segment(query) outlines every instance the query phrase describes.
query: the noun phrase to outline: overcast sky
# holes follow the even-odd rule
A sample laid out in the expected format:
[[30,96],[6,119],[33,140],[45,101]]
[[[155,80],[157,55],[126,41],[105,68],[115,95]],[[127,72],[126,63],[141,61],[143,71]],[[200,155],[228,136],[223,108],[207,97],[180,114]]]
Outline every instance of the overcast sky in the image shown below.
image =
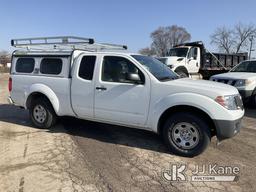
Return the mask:
[[127,44],[130,50],[135,52],[144,47],[149,46],[151,42],[150,33],[160,26],[169,26],[175,24],[185,27],[192,37],[192,40],[202,40],[211,51],[215,48],[210,45],[209,37],[217,27],[224,25],[230,27],[239,22],[247,24],[251,23],[255,24],[256,12],[256,1],[250,0],[239,1],[231,0],[216,0],[212,1],[200,0],[191,1],[187,0],[110,0],[40,0],[1,0],[0,9],[1,26],[0,31],[0,50],[7,50],[11,51],[10,42],[11,38],[39,37],[44,36],[71,35],[95,38],[96,41],[112,43]]

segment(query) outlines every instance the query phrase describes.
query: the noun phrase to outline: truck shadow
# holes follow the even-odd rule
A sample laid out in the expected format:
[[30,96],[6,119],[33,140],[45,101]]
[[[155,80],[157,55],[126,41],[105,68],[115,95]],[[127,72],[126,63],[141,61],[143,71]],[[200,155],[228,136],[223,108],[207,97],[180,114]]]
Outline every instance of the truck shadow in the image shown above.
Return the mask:
[[[74,118],[70,117],[60,117],[57,126],[45,131],[52,133],[66,133],[73,137],[73,139],[92,139],[106,143],[116,144],[121,145],[149,150],[164,153],[169,153],[168,151],[162,142],[160,137],[152,132],[136,129],[106,124],[93,122]],[[0,122],[11,123],[5,126],[12,126],[11,124],[19,125],[36,129],[33,125],[30,120],[28,111],[11,105],[5,104],[0,104]]]
[[[7,122],[7,123],[19,125],[24,126],[33,127],[31,123],[29,118],[28,111],[12,105],[4,104],[0,104],[0,122]],[[7,125],[10,126],[12,125]]]
[[75,137],[79,141],[80,137],[92,139],[108,143],[121,145],[138,148],[159,152],[164,153],[169,153],[169,152],[162,142],[160,137],[158,135],[148,131],[125,127],[106,124],[102,123],[98,123],[89,121],[81,120],[74,118],[66,117],[60,119],[60,121],[64,128],[69,134]]
[[[47,130],[48,132],[53,133],[66,133],[72,136],[76,140],[83,139],[92,139],[103,142],[108,143],[121,145],[149,150],[157,152],[165,153],[169,153],[169,152],[158,135],[148,131],[130,128],[112,125],[87,121],[69,117],[60,117],[57,125],[51,129]],[[29,118],[28,111],[17,107],[6,104],[0,104],[0,121],[23,126],[34,128]],[[246,113],[245,116],[249,117],[256,118],[256,110],[252,109],[246,109]]]

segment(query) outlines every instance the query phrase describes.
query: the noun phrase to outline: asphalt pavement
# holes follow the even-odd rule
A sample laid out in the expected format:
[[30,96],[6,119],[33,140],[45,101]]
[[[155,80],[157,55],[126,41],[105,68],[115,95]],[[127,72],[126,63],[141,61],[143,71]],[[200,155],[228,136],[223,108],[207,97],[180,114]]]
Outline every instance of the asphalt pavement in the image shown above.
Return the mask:
[[[256,191],[256,119],[256,110],[247,108],[243,123],[243,127],[240,133],[232,139],[226,140],[217,146],[215,137],[210,146],[203,154],[193,158],[179,157],[168,152],[161,139],[156,135],[150,132],[129,128],[79,120],[74,118],[61,118],[57,126],[49,130],[42,130],[34,128],[29,119],[27,111],[7,104],[6,99],[9,93],[7,89],[8,79],[8,74],[0,74],[0,187],[0,191],[17,191],[21,192],[36,191],[130,191],[223,191]],[[204,180],[198,181],[190,181],[197,167],[205,167],[206,171],[203,176],[236,176],[234,182],[217,182]],[[172,181],[165,178],[163,173],[172,176],[173,165],[179,167],[184,165],[185,181],[177,181],[172,177]],[[223,168],[239,168],[237,173],[224,174],[220,172]],[[210,175],[209,170],[210,166],[215,168]]]

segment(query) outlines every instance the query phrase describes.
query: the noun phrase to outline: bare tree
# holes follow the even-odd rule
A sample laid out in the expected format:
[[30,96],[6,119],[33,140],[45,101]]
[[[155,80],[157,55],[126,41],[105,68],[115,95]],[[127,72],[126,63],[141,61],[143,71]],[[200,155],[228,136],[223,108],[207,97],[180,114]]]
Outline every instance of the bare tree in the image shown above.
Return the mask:
[[243,25],[245,24],[238,23],[238,24],[233,27],[234,28],[229,29],[225,27],[221,27],[217,28],[210,38],[211,38],[211,44],[213,44],[217,46],[220,51],[223,51],[227,53],[238,53],[242,51],[242,49],[247,47],[248,43],[250,37],[255,35],[256,33],[256,28],[253,24],[247,25]]
[[164,27],[160,27],[156,30],[151,33],[152,43],[150,48],[141,49],[144,51],[147,51],[147,53],[155,54],[159,56],[165,56],[169,49],[174,46],[188,41],[191,39],[191,36],[184,27],[180,27],[176,25],[171,25],[173,26]]
[[6,64],[11,62],[11,58],[10,54],[6,51],[0,51],[0,64],[6,65]]
[[191,40],[191,36],[186,30],[184,27],[180,27],[176,25],[171,25],[173,26],[167,27],[167,32],[168,36],[169,44],[170,47],[169,48],[174,46]]
[[248,46],[248,42],[250,37],[254,36],[256,33],[256,27],[253,25],[252,24],[248,25],[244,25],[240,23],[238,23],[235,27],[234,34],[235,48],[235,52],[237,53],[243,48],[247,46]]
[[233,38],[232,31],[228,29],[225,27],[218,27],[215,32],[211,35],[211,44],[216,44],[214,45],[218,46],[219,50],[224,51],[227,53],[229,53],[233,51],[231,50],[234,43]]
[[159,56],[164,56],[167,52],[169,44],[168,36],[168,32],[166,27],[159,27],[158,29],[151,33],[151,37],[153,41],[151,45],[152,50]]
[[156,54],[153,49],[149,48],[151,47],[148,47],[144,48],[140,50],[139,51],[140,54],[145,55],[151,56],[156,55]]

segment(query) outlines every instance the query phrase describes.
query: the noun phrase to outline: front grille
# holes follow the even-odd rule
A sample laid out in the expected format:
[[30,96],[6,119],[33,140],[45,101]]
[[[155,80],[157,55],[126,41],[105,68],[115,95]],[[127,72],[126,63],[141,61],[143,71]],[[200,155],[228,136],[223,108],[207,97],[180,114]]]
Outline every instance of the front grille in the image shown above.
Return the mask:
[[224,79],[214,79],[214,81],[227,84],[234,86],[236,84],[236,80]]
[[218,79],[218,83],[219,82],[223,83],[228,84],[229,80],[225,79]]
[[238,108],[243,110],[244,108],[242,99],[240,95],[236,95],[238,96],[235,96],[235,100],[236,104],[238,107]]
[[236,80],[233,80],[231,85],[234,86],[236,84]]

